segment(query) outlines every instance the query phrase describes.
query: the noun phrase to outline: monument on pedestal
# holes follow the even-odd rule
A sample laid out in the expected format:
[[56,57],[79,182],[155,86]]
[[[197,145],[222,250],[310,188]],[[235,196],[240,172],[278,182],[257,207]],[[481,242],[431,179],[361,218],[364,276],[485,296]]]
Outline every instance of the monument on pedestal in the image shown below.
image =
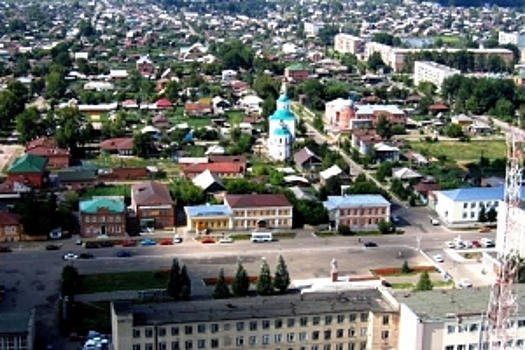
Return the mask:
[[338,264],[336,259],[334,258],[331,263],[331,278],[332,282],[338,282]]

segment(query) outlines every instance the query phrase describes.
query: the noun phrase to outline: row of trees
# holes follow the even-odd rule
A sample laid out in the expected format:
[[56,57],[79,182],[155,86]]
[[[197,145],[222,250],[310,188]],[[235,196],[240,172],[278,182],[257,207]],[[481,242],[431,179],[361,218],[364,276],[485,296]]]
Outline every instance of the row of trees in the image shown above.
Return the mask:
[[184,264],[181,269],[178,259],[174,258],[172,263],[167,288],[167,292],[169,296],[176,300],[190,300],[191,294],[191,280],[189,277],[187,269]]
[[[277,264],[275,275],[272,277],[269,265],[265,259],[262,260],[261,268],[257,279],[256,288],[257,294],[262,295],[271,295],[276,291],[281,294],[285,293],[291,281],[286,263],[281,255],[278,255]],[[247,295],[250,287],[250,278],[246,270],[239,259],[237,263],[236,273],[231,282],[231,292],[226,280],[223,269],[221,267],[219,274],[213,293],[213,299],[225,299],[232,296],[241,297]]]

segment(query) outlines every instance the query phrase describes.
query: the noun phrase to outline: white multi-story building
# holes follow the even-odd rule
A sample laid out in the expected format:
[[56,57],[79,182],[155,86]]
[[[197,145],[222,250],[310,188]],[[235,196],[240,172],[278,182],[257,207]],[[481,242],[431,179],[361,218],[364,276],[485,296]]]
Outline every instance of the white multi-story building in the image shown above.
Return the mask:
[[417,86],[422,82],[432,82],[440,91],[442,83],[445,79],[452,76],[457,74],[461,74],[461,71],[435,62],[427,61],[414,61],[414,85]]
[[324,23],[306,22],[304,24],[304,31],[306,35],[315,36],[317,36],[320,30],[324,28]]
[[[479,350],[488,348],[486,342],[486,337],[480,336],[483,314],[487,311],[490,294],[490,287],[480,288],[436,290],[426,292],[406,293],[399,293],[394,295],[400,304],[400,320],[398,340],[398,349],[407,350]],[[519,284],[518,289],[519,298],[517,304],[519,314],[514,319],[515,330],[509,347],[505,349],[523,349],[525,345],[525,316],[524,309],[525,305],[524,286]],[[479,344],[480,338],[482,343],[480,348]]]
[[341,53],[349,53],[357,56],[363,53],[364,51],[366,41],[362,38],[348,34],[340,33],[334,36],[334,51]]
[[498,41],[500,45],[511,44],[516,45],[519,49],[525,48],[525,35],[518,32],[506,32],[500,31],[498,37]]

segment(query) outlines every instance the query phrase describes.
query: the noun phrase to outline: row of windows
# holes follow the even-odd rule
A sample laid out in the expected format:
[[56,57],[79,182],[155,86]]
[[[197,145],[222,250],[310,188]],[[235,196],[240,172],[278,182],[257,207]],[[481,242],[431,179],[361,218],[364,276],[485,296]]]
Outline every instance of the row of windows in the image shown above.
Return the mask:
[[290,210],[288,209],[280,209],[278,210],[250,210],[246,211],[242,210],[235,210],[234,212],[234,216],[238,218],[246,217],[250,217],[281,216],[286,216],[290,215]]
[[108,222],[121,222],[121,216],[119,215],[114,215],[116,216],[110,215],[106,216],[102,215],[103,216],[93,215],[85,215],[84,222],[89,223],[96,223],[98,222],[103,223],[107,221]]
[[[215,349],[219,348],[219,339],[211,339],[209,344],[203,339],[198,341],[194,344],[192,340],[187,340],[182,344],[178,341],[172,341],[170,344],[170,350],[180,350],[203,349],[210,348]],[[309,347],[304,346],[300,347],[300,350],[365,350],[367,347],[367,342],[360,342],[356,343],[353,342],[346,344],[341,343],[332,345],[333,344],[317,345],[313,345]],[[154,343],[146,343],[143,348],[140,344],[133,344],[133,350],[154,350]],[[168,343],[159,341],[157,349],[160,350],[168,350]],[[237,346],[247,346],[242,339],[242,344]],[[257,343],[249,343],[249,345],[254,345]],[[278,348],[275,350],[282,350]]]
[[385,220],[381,218],[370,218],[366,220],[361,219],[359,220],[356,219],[352,220],[347,220],[341,219],[340,221],[340,225],[356,226],[358,225],[362,226],[369,225],[378,224],[380,220]]
[[377,208],[367,208],[361,209],[363,208],[357,209],[341,209],[340,212],[341,215],[365,215],[382,214],[386,214],[386,208],[381,208],[375,207]]
[[[473,323],[471,324],[449,325],[447,327],[447,332],[448,334],[468,332],[475,332],[479,331],[480,327],[481,326],[477,323]],[[517,321],[517,327],[521,328],[525,327],[525,319],[522,319]],[[516,325],[516,321],[511,321],[510,324],[510,328],[512,328]],[[483,329],[484,330],[488,327],[484,326]]]
[[[260,326],[263,329],[269,329],[272,324],[277,329],[282,328],[285,323],[287,327],[294,327],[297,323],[302,327],[308,326],[309,322],[309,317],[305,316],[298,319],[294,318],[289,318],[285,320],[281,319],[270,320],[252,321],[247,322],[243,321],[235,322],[236,331],[244,331],[245,328],[255,332]],[[336,323],[340,324],[346,321],[353,323],[358,321],[363,322],[368,322],[368,313],[354,314],[347,315],[341,314],[335,315],[327,315],[322,318],[319,316],[313,316],[310,322],[314,325],[320,325],[323,319],[325,325]],[[207,329],[207,324],[198,324],[196,328],[197,333],[206,333]],[[186,325],[184,328],[184,334],[194,334],[194,325]],[[212,333],[217,333],[219,330],[219,323],[209,324],[209,328]],[[145,337],[149,338],[153,337],[154,332],[154,328],[145,328]],[[171,326],[171,336],[179,336],[179,326]],[[390,315],[384,315],[382,319],[382,324],[387,326],[390,322]],[[166,327],[158,327],[158,336],[166,336]],[[141,335],[141,329],[133,329],[133,337],[138,339]],[[230,323],[222,323],[223,331],[229,331],[231,326]]]
[[[478,343],[465,344],[457,345],[449,345],[445,346],[444,350],[489,350],[489,342],[484,342],[480,349]],[[511,340],[507,341],[506,347],[510,347],[521,348],[525,345],[525,341],[522,339],[517,339],[515,340]],[[498,341],[493,345],[497,348],[500,348],[502,342]]]
[[466,202],[463,203],[463,209],[467,209],[470,206],[470,208],[474,208],[479,207],[479,208],[483,207],[487,209],[489,209],[492,207],[497,208],[499,204],[499,202],[497,201],[491,202],[489,201],[485,203],[481,202],[470,202],[470,204]]
[[107,225],[109,226],[105,226],[105,232],[102,232],[102,227],[86,227],[85,229],[85,233],[87,234],[91,234],[91,233],[99,235],[111,233],[119,233],[123,232],[121,227],[120,225],[116,226],[112,225]]

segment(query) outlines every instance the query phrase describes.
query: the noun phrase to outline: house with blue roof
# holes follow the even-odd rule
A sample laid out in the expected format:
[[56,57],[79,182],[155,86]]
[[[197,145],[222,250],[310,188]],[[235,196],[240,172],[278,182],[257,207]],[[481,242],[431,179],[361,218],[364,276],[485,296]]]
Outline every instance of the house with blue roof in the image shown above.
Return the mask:
[[[463,224],[477,222],[479,217],[479,212],[483,206],[487,212],[493,207],[496,211],[499,206],[499,202],[504,199],[504,187],[482,187],[464,188],[451,190],[435,191],[433,198],[429,203],[435,210],[441,221],[448,224]],[[521,190],[522,196],[525,195],[524,186]]]
[[381,195],[370,195],[357,195],[329,196],[323,205],[327,210],[329,214],[330,226],[336,229],[341,225],[347,226],[354,230],[372,230],[377,229],[379,220],[390,221],[391,206],[390,202]]

